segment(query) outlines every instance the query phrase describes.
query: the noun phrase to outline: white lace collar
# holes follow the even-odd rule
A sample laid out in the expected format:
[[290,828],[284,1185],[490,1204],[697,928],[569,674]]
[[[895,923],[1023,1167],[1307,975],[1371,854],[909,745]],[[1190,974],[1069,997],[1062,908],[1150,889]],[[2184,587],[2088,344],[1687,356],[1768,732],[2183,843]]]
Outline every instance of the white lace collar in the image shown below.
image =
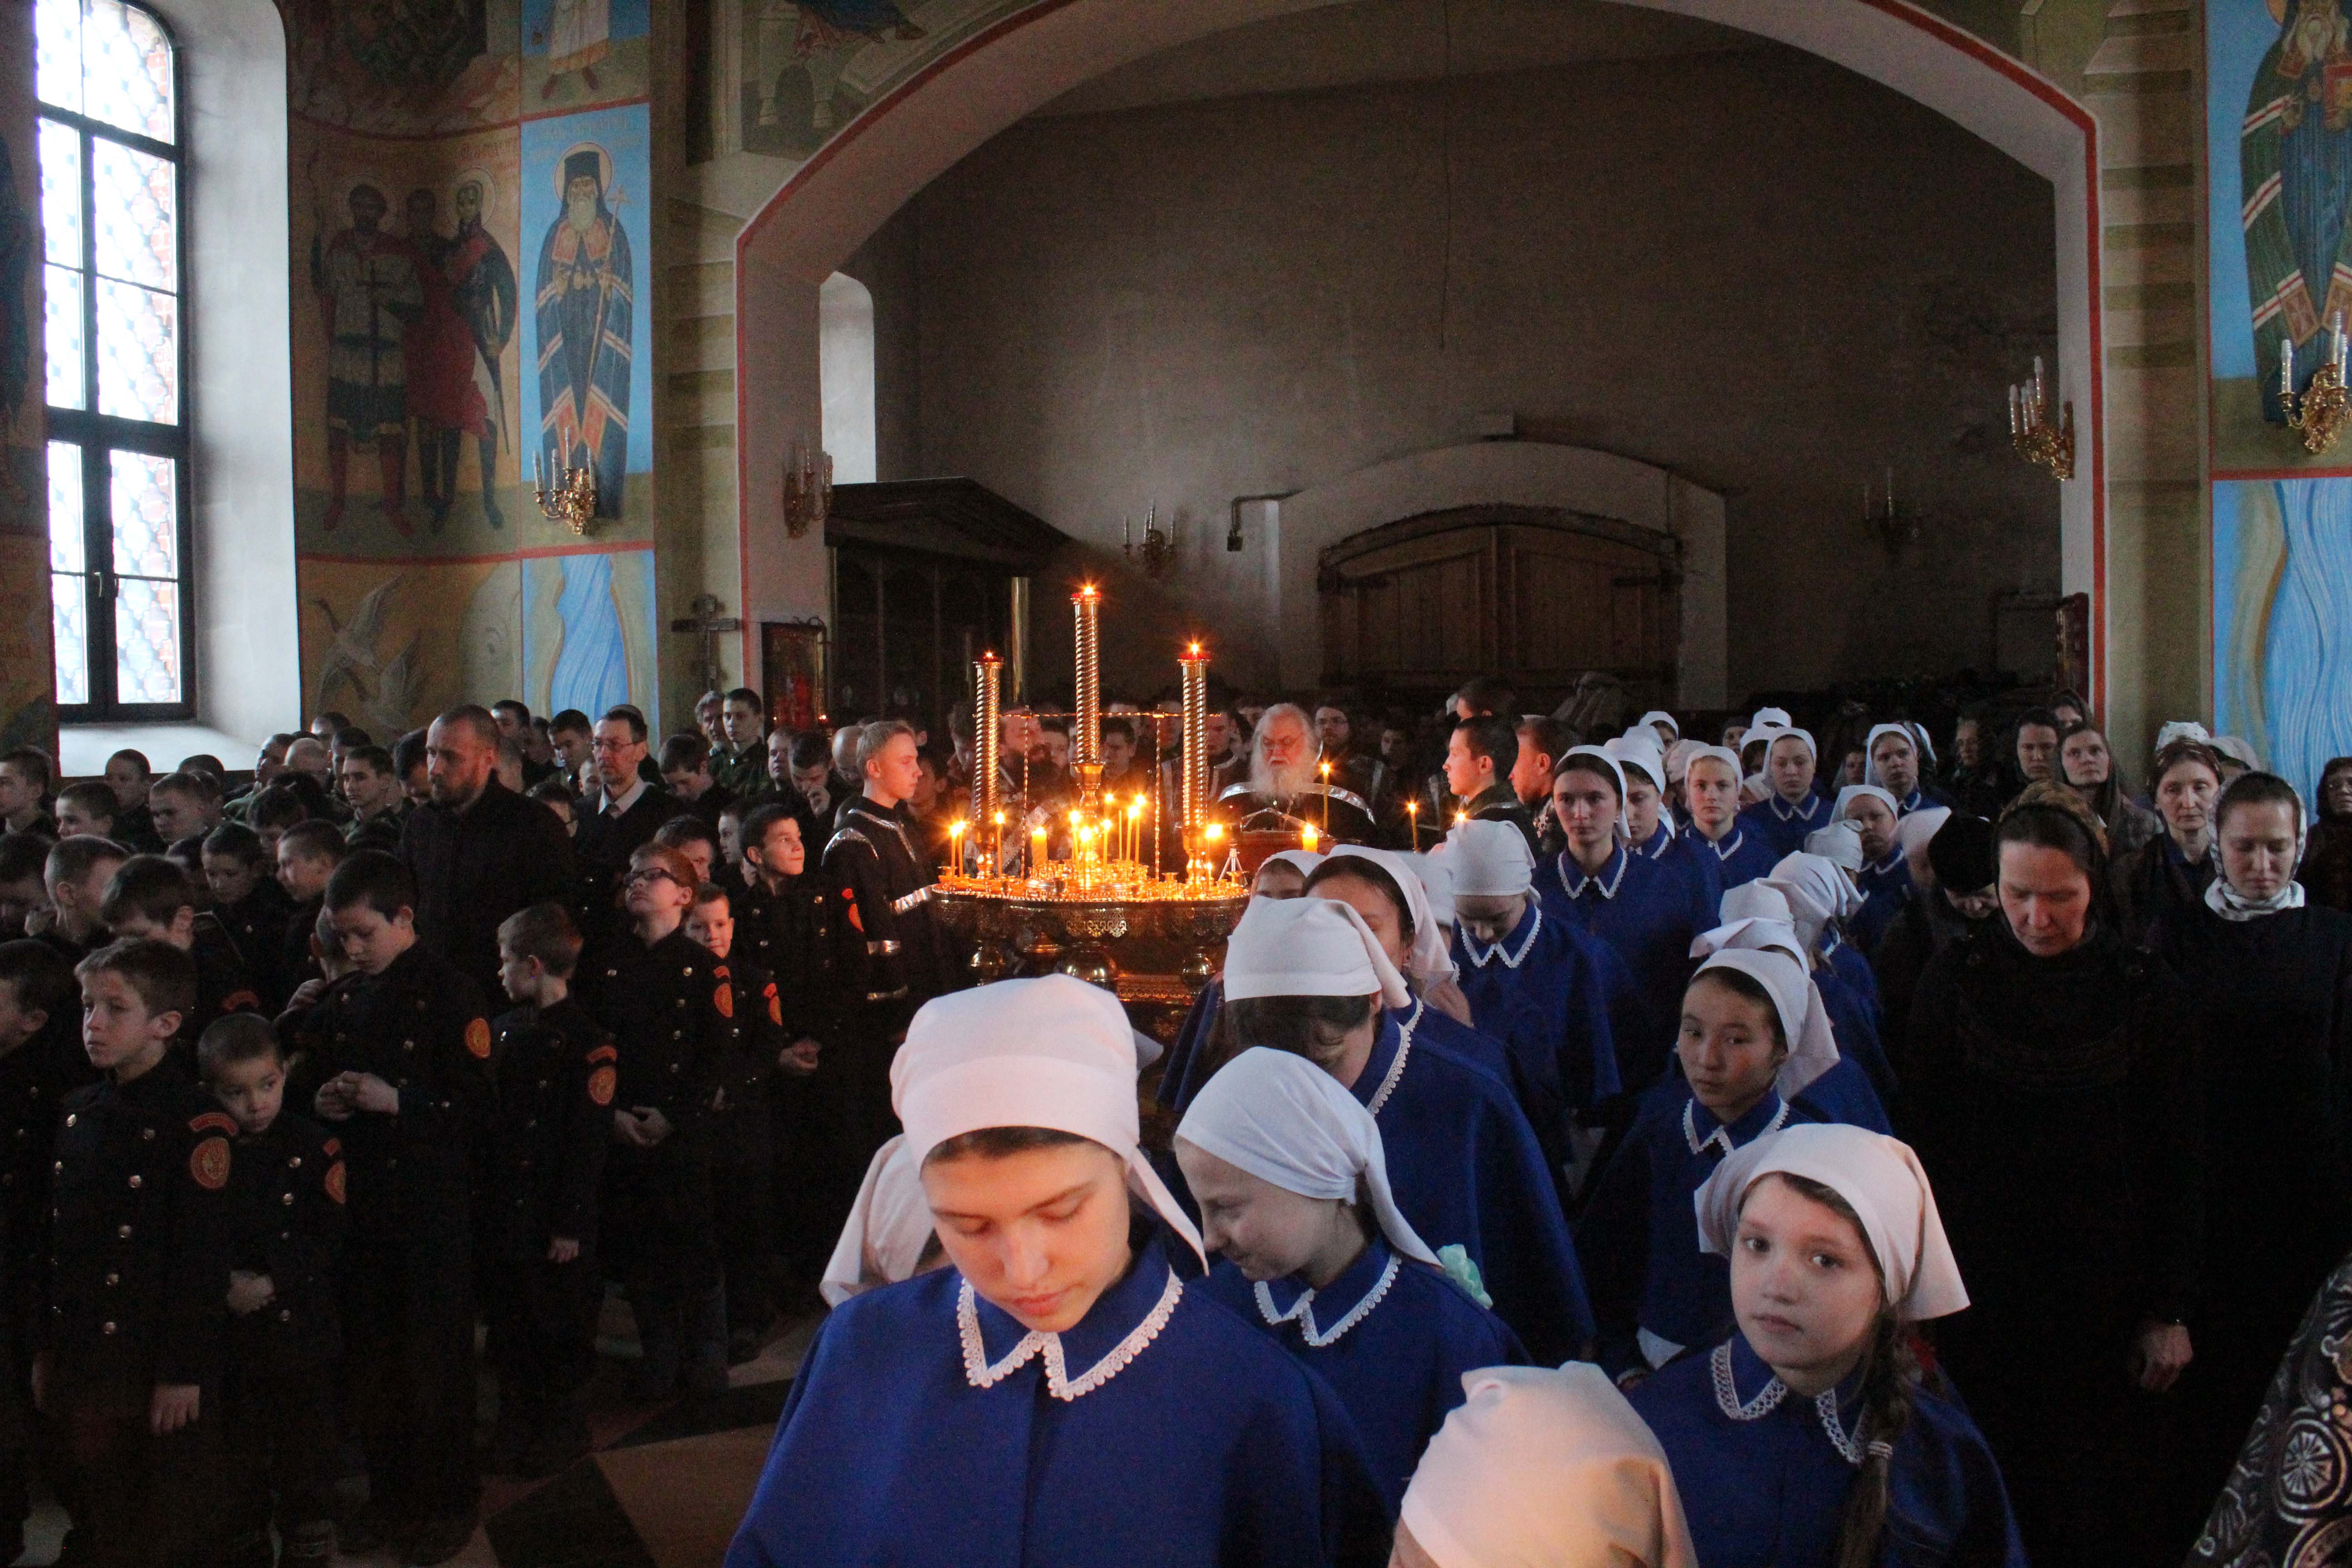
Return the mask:
[[1376,1118],[1393,1094],[1403,1075],[1412,1048],[1413,1030],[1421,1016],[1422,1010],[1417,998],[1412,1016],[1400,1023],[1398,1047],[1388,1069],[1365,1108]]
[[1805,805],[1801,809],[1790,806],[1777,793],[1769,797],[1768,803],[1777,817],[1783,822],[1801,821],[1810,824],[1824,802],[1820,795],[1808,795]]
[[1739,850],[1744,841],[1744,829],[1739,828],[1735,821],[1732,830],[1721,840],[1710,839],[1693,824],[1685,831],[1698,839],[1716,854],[1719,861],[1727,861]]
[[1577,864],[1569,851],[1563,849],[1559,855],[1556,868],[1564,889],[1571,900],[1580,898],[1588,887],[1597,887],[1604,900],[1613,900],[1623,880],[1633,858],[1622,843],[1612,851],[1615,859],[1614,875],[1603,882],[1599,874],[1587,876]]
[[1515,953],[1507,950],[1507,937],[1496,942],[1481,952],[1475,939],[1469,934],[1465,925],[1460,932],[1465,954],[1475,967],[1484,969],[1492,958],[1499,956],[1507,969],[1517,970],[1531,950],[1542,925],[1542,910],[1540,900],[1533,901],[1531,921],[1525,937]]
[[1370,1314],[1386,1296],[1400,1270],[1400,1259],[1391,1253],[1371,1289],[1328,1330],[1318,1330],[1312,1309],[1318,1291],[1311,1288],[1304,1290],[1286,1312],[1276,1309],[1267,1282],[1258,1281],[1254,1288],[1257,1307],[1267,1325],[1275,1327],[1296,1321],[1305,1342],[1310,1347],[1324,1348],[1336,1342]]
[[[1719,1147],[1721,1158],[1728,1158],[1735,1151],[1731,1124],[1718,1124],[1711,1133],[1702,1140],[1696,1130],[1695,1115],[1696,1101],[1693,1099],[1685,1101],[1682,1121],[1682,1127],[1691,1152],[1697,1155],[1711,1145]],[[1784,1101],[1778,1106],[1769,1121],[1748,1142],[1780,1130],[1789,1114],[1789,1105]]]
[[[1711,1378],[1717,1406],[1727,1418],[1740,1422],[1756,1421],[1773,1412],[1790,1394],[1791,1390],[1775,1375],[1769,1377],[1762,1390],[1751,1400],[1740,1401],[1734,1370],[1732,1342],[1727,1341],[1715,1349],[1710,1357]],[[1833,1386],[1816,1396],[1812,1402],[1816,1415],[1833,1447],[1850,1466],[1859,1468],[1866,1453],[1885,1450],[1886,1444],[1862,1442],[1859,1422],[1853,1434],[1847,1433],[1839,1412],[1837,1392]]]
[[1163,1331],[1182,1294],[1181,1282],[1171,1269],[1157,1302],[1139,1325],[1085,1373],[1074,1379],[1067,1375],[1060,1333],[1031,1331],[1003,1358],[991,1364],[987,1358],[978,1315],[975,1290],[967,1279],[960,1286],[957,1311],[966,1376],[971,1387],[984,1389],[994,1385],[1042,1352],[1046,1390],[1056,1399],[1069,1403],[1100,1387],[1128,1365]]

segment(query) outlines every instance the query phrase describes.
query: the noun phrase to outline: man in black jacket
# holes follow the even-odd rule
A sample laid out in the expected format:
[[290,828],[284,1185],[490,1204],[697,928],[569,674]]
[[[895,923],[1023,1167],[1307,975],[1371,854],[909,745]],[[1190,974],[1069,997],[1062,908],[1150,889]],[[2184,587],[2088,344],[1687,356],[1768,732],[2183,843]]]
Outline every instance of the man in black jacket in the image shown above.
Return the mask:
[[546,806],[505,788],[496,780],[497,725],[487,710],[470,703],[446,711],[432,723],[427,737],[428,802],[405,815],[400,852],[417,885],[416,928],[420,942],[466,973],[484,995],[495,994],[499,967],[497,931],[501,921],[520,910],[549,900],[570,903],[575,895],[572,847],[562,822]]
[[593,801],[583,803],[576,841],[580,881],[579,902],[584,917],[584,933],[593,941],[616,928],[622,921],[615,907],[621,881],[635,850],[651,841],[657,829],[685,808],[658,784],[646,781],[642,765],[646,762],[648,732],[642,716],[634,707],[619,706],[609,710],[594,724],[591,752],[601,792]]

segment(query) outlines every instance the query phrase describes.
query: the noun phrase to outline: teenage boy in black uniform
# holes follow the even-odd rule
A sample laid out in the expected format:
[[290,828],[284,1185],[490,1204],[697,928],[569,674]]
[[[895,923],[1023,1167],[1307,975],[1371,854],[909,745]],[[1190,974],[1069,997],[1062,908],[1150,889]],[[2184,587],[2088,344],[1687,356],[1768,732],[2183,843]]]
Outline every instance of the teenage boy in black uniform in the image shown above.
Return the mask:
[[213,913],[229,937],[255,989],[261,994],[267,1011],[282,1007],[292,988],[282,973],[287,928],[294,914],[294,902],[274,877],[275,864],[256,831],[243,825],[225,822],[205,837],[203,848],[204,873],[214,900]]
[[715,882],[698,888],[685,925],[686,932],[724,964],[733,996],[728,1020],[732,1037],[711,1131],[714,1216],[724,1274],[730,1365],[752,1360],[772,1318],[776,1252],[771,1215],[772,1150],[769,1087],[790,1044],[779,987],[767,973],[740,952],[729,893]]
[[206,1542],[228,1278],[226,1190],[232,1174],[235,1122],[207,1098],[171,1046],[195,1001],[196,977],[190,955],[167,942],[129,939],[98,951],[79,963],[85,1050],[104,1079],[69,1095],[56,1145],[48,1262],[36,1320],[34,1387],[37,1405],[65,1436],[62,1494],[77,1526],[67,1553],[76,1563],[142,1567],[183,1562]]
[[353,977],[328,990],[294,1026],[305,1060],[306,1100],[344,1143],[350,1224],[340,1284],[349,1395],[371,1478],[371,1505],[342,1534],[342,1550],[358,1554],[390,1541],[419,1565],[444,1563],[465,1548],[478,1522],[478,1480],[475,1468],[471,1168],[476,1142],[492,1115],[491,1034],[480,994],[467,975],[415,942],[413,879],[398,859],[371,849],[344,859],[323,895]]
[[306,981],[320,977],[321,968],[311,945],[324,908],[325,889],[334,871],[351,852],[339,827],[330,822],[299,824],[279,840],[275,863],[275,879],[292,904],[275,963],[289,1001]]
[[499,1400],[491,1469],[534,1479],[555,1474],[588,1451],[589,1436],[579,1396],[594,1367],[594,1337],[603,1295],[597,1259],[599,1184],[614,1129],[618,1053],[608,1032],[569,994],[583,940],[563,906],[549,901],[516,912],[499,927],[501,984],[516,1006],[492,1026],[499,1108],[488,1140],[488,1278],[491,1357],[498,1368]]
[[261,1001],[226,931],[214,914],[198,910],[199,897],[194,879],[177,862],[164,856],[131,857],[110,879],[100,908],[101,917],[116,938],[164,941],[190,954],[197,971],[197,995],[194,1008],[184,1018],[182,1038],[191,1047],[212,1022],[231,1013],[258,1011]]
[[205,1088],[238,1125],[229,1199],[228,1347],[223,1404],[231,1472],[219,1568],[271,1568],[272,1490],[284,1549],[276,1568],[325,1568],[333,1553],[332,1500],[338,1437],[334,1389],[341,1349],[334,1283],[344,1227],[345,1173],[339,1142],[312,1121],[283,1109],[286,1068],[274,1027],[258,1015],[237,1014],[214,1023],[198,1040],[197,1061]]
[[612,1031],[620,1053],[613,1115],[615,1142],[608,1155],[601,1213],[608,1270],[628,1292],[643,1349],[640,1395],[667,1399],[683,1375],[690,1402],[705,1404],[726,1384],[726,1318],[710,1180],[710,1126],[733,1038],[728,1016],[735,1003],[727,968],[685,933],[682,924],[698,884],[686,855],[667,846],[646,843],[631,856],[622,882],[626,926],[599,942],[583,964],[583,1001]]

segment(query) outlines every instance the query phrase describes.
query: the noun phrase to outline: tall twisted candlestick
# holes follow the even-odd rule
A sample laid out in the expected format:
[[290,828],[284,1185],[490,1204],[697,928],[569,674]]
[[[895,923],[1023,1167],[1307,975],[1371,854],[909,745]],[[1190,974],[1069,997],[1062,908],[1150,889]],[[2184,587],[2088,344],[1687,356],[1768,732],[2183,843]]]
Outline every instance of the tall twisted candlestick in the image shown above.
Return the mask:
[[1092,584],[1082,585],[1073,596],[1076,637],[1076,712],[1077,727],[1072,737],[1072,760],[1075,764],[1101,763],[1101,716],[1098,615],[1100,594]]
[[[991,827],[1000,817],[1000,722],[1002,659],[992,652],[984,652],[974,663],[974,771],[971,784],[971,820],[977,826],[976,841],[984,854],[993,854],[1002,847]],[[997,863],[992,861],[988,868],[994,871]]]
[[1205,821],[1208,801],[1208,769],[1205,743],[1206,695],[1209,657],[1196,641],[1180,658],[1181,686],[1179,805],[1181,826],[1188,834]]

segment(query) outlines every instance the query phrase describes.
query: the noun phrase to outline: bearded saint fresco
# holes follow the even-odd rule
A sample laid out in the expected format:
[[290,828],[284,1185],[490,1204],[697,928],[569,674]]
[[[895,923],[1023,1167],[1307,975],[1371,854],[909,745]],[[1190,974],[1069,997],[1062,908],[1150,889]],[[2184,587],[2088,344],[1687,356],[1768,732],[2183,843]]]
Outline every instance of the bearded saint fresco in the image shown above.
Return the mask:
[[2242,132],[2242,214],[2256,370],[2265,421],[2283,423],[2277,374],[2286,342],[2294,342],[2298,391],[2329,354],[2326,334],[2339,317],[2352,321],[2352,256],[2346,253],[2347,205],[2352,205],[2352,41],[2340,0],[2276,0],[2282,30],[2256,69]]
[[634,279],[629,241],[606,202],[608,156],[602,148],[584,144],[567,153],[562,163],[563,208],[542,240],[534,293],[541,422],[537,442],[551,477],[560,468],[588,468],[595,471],[596,517],[617,518],[623,514],[623,489],[628,462]]

